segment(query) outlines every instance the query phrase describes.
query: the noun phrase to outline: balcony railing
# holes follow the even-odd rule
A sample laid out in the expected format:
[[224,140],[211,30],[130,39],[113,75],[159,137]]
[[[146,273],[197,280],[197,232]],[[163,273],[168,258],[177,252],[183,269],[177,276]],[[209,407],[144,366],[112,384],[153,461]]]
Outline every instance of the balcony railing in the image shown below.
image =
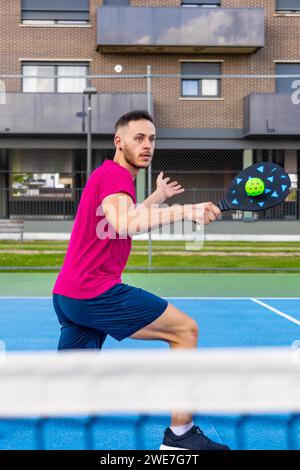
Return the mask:
[[103,52],[117,52],[126,53],[139,52],[143,53],[152,52],[162,53],[179,52],[209,54],[214,53],[242,53],[246,54],[252,53],[264,46],[264,10],[260,8],[205,8],[121,7],[106,6],[97,8],[97,45]]
[[293,95],[289,94],[252,94],[245,97],[243,110],[244,116],[244,136],[259,135],[289,135],[300,136],[300,105],[293,99]]
[[[0,134],[20,133],[67,134],[83,134],[87,132],[87,99],[83,94],[77,93],[6,93],[6,103],[0,106]],[[114,125],[118,118],[125,113],[133,109],[147,109],[147,93],[99,93],[96,95],[92,96],[92,133],[110,134],[114,132]]]

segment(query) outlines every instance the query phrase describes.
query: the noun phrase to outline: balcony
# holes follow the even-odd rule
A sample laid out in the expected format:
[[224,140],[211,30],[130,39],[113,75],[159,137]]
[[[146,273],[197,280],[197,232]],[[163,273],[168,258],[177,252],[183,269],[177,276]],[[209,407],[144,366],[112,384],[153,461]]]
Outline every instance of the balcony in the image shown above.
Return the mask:
[[264,46],[264,10],[259,8],[185,8],[171,7],[167,8],[159,7],[113,7],[106,6],[97,8],[97,46],[102,52],[117,53],[173,53],[230,54],[251,54]]
[[300,136],[300,102],[299,104],[292,102],[292,94],[252,94],[245,97],[243,105],[244,121],[244,127],[243,131],[244,137],[255,135],[289,135]]
[[[79,93],[6,93],[6,104],[0,105],[0,134],[28,133],[31,134],[79,134],[87,132],[87,98]],[[147,94],[143,93],[99,93],[92,97],[92,133],[109,134],[114,133],[114,125],[118,118],[125,113],[133,109],[147,109]]]

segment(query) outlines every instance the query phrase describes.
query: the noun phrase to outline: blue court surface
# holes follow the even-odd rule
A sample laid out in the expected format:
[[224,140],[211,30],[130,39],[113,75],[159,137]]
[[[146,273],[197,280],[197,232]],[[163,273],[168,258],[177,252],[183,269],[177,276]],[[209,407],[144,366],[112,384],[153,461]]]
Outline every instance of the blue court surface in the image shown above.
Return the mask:
[[[178,298],[173,297],[168,300],[196,320],[200,328],[199,348],[240,347],[244,348],[267,347],[292,347],[294,341],[300,340],[300,298]],[[130,449],[158,449],[161,442],[164,428],[169,425],[169,417],[105,416],[96,418],[84,417],[75,419],[19,420],[0,420],[0,449],[103,449],[107,450]],[[300,449],[300,418],[282,414],[267,416],[252,416],[242,419],[238,416],[199,416],[195,420],[208,436],[217,441],[224,442],[234,449]],[[0,297],[0,340],[4,342],[7,351],[31,351],[56,350],[59,334],[59,327],[50,297]],[[142,341],[126,339],[120,343],[108,336],[103,348],[126,349],[167,348],[166,343],[155,341]]]

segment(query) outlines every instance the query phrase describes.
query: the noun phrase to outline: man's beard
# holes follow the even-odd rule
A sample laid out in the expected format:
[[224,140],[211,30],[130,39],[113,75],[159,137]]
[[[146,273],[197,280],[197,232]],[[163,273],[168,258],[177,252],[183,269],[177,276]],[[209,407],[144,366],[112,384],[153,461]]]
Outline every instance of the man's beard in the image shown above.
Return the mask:
[[[125,144],[124,146],[123,153],[125,161],[132,166],[137,169],[145,168],[146,167],[142,164],[138,164],[135,160],[134,154]],[[147,165],[148,167],[148,164]]]

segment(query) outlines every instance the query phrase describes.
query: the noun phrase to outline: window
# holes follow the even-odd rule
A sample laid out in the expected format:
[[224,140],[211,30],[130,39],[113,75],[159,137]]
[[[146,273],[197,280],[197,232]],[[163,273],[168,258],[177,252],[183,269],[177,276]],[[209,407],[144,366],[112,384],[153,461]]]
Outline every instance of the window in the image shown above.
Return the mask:
[[51,150],[47,149],[14,149],[11,153],[11,168],[10,181],[11,197],[16,198],[28,197],[39,198],[63,199],[72,197],[72,190],[74,186],[72,167],[72,151],[65,149],[59,149],[59,158],[55,156]]
[[112,6],[129,6],[129,0],[103,0],[103,5]]
[[[218,78],[211,78],[210,76],[221,75],[221,63],[196,62],[190,63],[182,63],[182,75],[188,76],[188,78],[182,78],[182,97],[220,97],[221,85],[221,80]],[[203,78],[199,78],[199,76],[203,76]],[[204,77],[208,75],[208,78]]]
[[221,2],[221,0],[206,0],[202,1],[190,0],[183,0],[180,4],[184,7],[206,7],[215,8],[220,6]]
[[23,24],[49,25],[56,24],[85,24],[89,22],[89,0],[51,0],[51,2],[48,0],[22,0],[21,7],[22,20]]
[[276,10],[277,12],[290,13],[300,13],[300,0],[277,0],[276,3]]
[[23,19],[22,24],[29,25],[57,25],[55,24],[62,25],[81,25],[88,24],[88,21],[82,20],[34,20],[24,20]]
[[59,198],[72,198],[72,192],[73,180],[72,175],[61,173],[16,173],[11,176],[11,181],[12,197],[16,198],[19,197],[24,197]]
[[295,77],[286,78],[282,77],[276,77],[276,93],[286,93],[291,94],[296,90],[293,87],[293,83],[300,80],[300,63],[277,63],[276,66],[276,75],[299,75]]
[[87,84],[88,64],[68,63],[33,63],[23,63],[22,69],[23,77],[23,81],[22,92],[31,92],[52,93],[56,92],[61,93],[65,92],[78,93],[82,93]]

